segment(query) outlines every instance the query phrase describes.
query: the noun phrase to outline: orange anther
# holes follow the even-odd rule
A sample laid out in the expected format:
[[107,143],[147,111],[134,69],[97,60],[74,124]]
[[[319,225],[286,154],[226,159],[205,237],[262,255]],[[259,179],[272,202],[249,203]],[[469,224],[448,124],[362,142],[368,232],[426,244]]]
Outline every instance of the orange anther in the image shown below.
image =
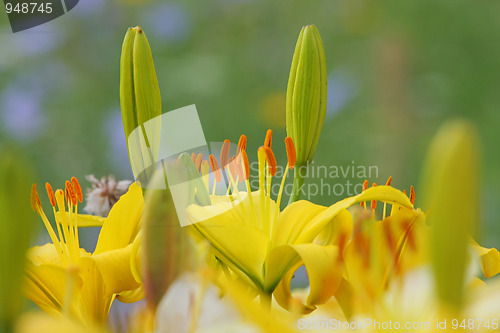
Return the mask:
[[[365,180],[363,183],[362,192],[364,192],[368,187],[368,180]],[[364,202],[361,202],[360,205],[362,207],[364,207]]]
[[[376,200],[372,200],[374,201],[371,201],[371,207],[372,209],[376,209],[377,205],[377,201]],[[373,182],[372,187],[376,187],[377,185],[378,184],[374,183]]]
[[245,176],[245,180],[248,180],[250,175],[250,171],[249,162],[247,154],[245,150],[242,150],[241,152],[243,163],[244,172]]
[[195,165],[198,171],[201,173],[201,164],[203,160],[203,154],[201,153],[199,153],[196,158],[195,163]]
[[406,196],[407,195],[407,191],[405,190],[403,190],[403,192]]
[[54,208],[56,206],[56,202],[53,190],[50,184],[47,181],[46,186],[46,190],[51,204]]
[[238,144],[238,153],[243,150],[246,150],[247,144],[247,137],[245,135],[241,135]]
[[[79,183],[76,177],[72,177],[71,180],[72,183],[76,192],[77,198],[78,196],[78,201],[81,203],[83,200],[83,195],[80,184]],[[55,200],[54,198],[54,202],[53,206],[55,206]]]
[[220,156],[222,170],[224,170],[227,164],[228,164],[230,149],[230,142],[229,140],[225,140],[222,146]]
[[36,187],[36,183],[32,185],[31,194],[31,206],[33,210],[39,214],[39,209],[41,206],[41,204]]
[[387,181],[386,184],[386,186],[390,186],[392,181],[392,176],[390,176]]
[[266,147],[264,147],[264,150],[266,155],[266,159],[268,163],[269,169],[271,176],[275,176],[277,171],[277,163],[274,154],[271,149],[272,148]]
[[77,200],[75,192],[72,183],[66,180],[65,187],[66,200],[75,206],[77,204]]
[[410,191],[410,196],[409,198],[412,205],[416,204],[415,203],[415,191],[413,186],[412,184]]
[[193,163],[197,163],[196,162],[197,155],[193,152],[191,155],[191,156]]
[[269,148],[271,148],[272,144],[272,130],[270,129],[268,129],[266,135],[264,143],[264,147]]
[[295,165],[296,161],[296,152],[294,143],[292,138],[290,137],[286,137],[288,138],[285,138],[286,151],[287,153],[288,162],[290,169],[293,169]]
[[221,178],[221,173],[219,165],[217,160],[215,156],[211,154],[209,157],[210,162],[214,175],[216,182],[221,182],[222,176]]

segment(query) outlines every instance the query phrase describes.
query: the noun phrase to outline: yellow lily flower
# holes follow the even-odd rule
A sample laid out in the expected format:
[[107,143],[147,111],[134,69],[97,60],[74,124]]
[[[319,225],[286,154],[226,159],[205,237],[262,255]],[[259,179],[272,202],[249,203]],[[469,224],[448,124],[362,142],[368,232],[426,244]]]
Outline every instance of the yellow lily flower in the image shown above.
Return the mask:
[[[427,304],[419,306],[435,317],[442,313],[452,316],[467,308],[465,301],[482,282],[470,274],[473,263],[479,263],[485,277],[488,278],[500,273],[500,254],[495,248],[489,249],[479,246],[469,235],[478,221],[479,207],[478,203],[479,183],[477,179],[477,144],[473,126],[463,121],[455,121],[445,125],[432,144],[428,157],[424,177],[428,215],[419,210],[393,206],[390,216],[380,221],[375,221],[375,214],[355,213],[355,231],[344,252],[346,274],[336,295],[336,301],[348,319],[352,316],[365,316],[372,319],[381,309],[392,310],[385,319],[403,315],[407,305],[404,297],[395,297],[411,284],[423,279],[422,298],[428,290]],[[410,197],[411,204],[415,203],[415,192],[412,186]],[[377,207],[372,202],[372,210]]]
[[[53,242],[40,246],[36,246],[28,250],[27,257],[28,261],[25,271],[26,281],[23,294],[46,312],[67,314],[79,320],[98,325],[104,325],[112,302],[117,297],[123,301],[134,301],[140,299],[142,287],[134,278],[131,269],[131,255],[133,243],[139,230],[141,217],[144,206],[142,191],[138,183],[133,183],[126,194],[119,199],[105,219],[87,215],[78,214],[78,202],[82,202],[83,196],[78,181],[73,177],[71,182],[66,182],[65,191],[59,189],[54,193],[51,186],[47,183],[46,187],[53,210],[57,229],[53,229],[43,210],[35,185],[32,188],[31,206],[40,216]],[[102,225],[96,248],[92,254],[79,246],[78,226]]]
[[[232,272],[257,290],[262,300],[270,302],[270,295],[274,293],[277,302],[283,307],[294,311],[309,312],[315,309],[315,304],[321,304],[327,301],[336,291],[341,282],[343,274],[342,251],[352,232],[352,218],[347,208],[358,203],[370,201],[378,201],[408,208],[414,207],[405,194],[389,186],[382,186],[371,188],[358,195],[344,199],[328,207],[317,205],[305,200],[294,202],[281,211],[280,204],[287,172],[295,166],[295,151],[293,142],[289,137],[285,140],[288,158],[288,163],[284,173],[277,200],[272,199],[270,193],[271,185],[277,169],[277,164],[271,148],[272,132],[269,130],[263,147],[258,149],[259,177],[259,189],[252,192],[249,181],[249,164],[246,152],[246,137],[242,136],[238,146],[238,155],[229,160],[229,140],[223,145],[221,153],[222,169],[219,169],[217,159],[211,154],[210,159],[215,178],[221,180],[221,171],[230,181],[232,193],[224,196],[215,195],[215,191],[204,201],[203,205],[193,204],[188,207],[187,216],[191,223],[190,230],[197,239],[209,241],[211,251],[223,265],[228,267]],[[290,292],[290,283],[294,272],[304,264],[309,274],[310,292],[305,304],[293,298]],[[181,160],[195,168],[203,162],[193,155],[193,160],[181,156]],[[196,194],[208,193],[207,177],[204,188],[197,187]],[[246,181],[246,191],[238,190],[237,183],[241,180]]]

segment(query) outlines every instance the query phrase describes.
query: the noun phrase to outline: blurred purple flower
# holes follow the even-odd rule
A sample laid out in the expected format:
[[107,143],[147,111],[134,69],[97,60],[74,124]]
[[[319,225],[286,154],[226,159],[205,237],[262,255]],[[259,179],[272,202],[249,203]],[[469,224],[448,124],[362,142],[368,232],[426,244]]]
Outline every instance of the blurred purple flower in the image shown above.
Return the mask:
[[2,121],[2,125],[8,134],[16,139],[29,141],[35,139],[40,133],[46,122],[46,119],[42,109],[40,92],[36,91],[24,90],[16,86],[11,86],[6,89],[2,96],[2,110],[1,115]]
[[142,14],[141,22],[148,22],[148,34],[150,30],[152,34],[158,38],[163,38],[172,41],[183,41],[188,39],[191,33],[192,21],[187,11],[183,5],[177,4],[158,3],[147,7]]
[[354,78],[352,75],[342,70],[336,70],[331,72],[328,76],[327,108],[327,116],[331,117],[337,113],[349,102],[356,96],[358,92],[358,88]]

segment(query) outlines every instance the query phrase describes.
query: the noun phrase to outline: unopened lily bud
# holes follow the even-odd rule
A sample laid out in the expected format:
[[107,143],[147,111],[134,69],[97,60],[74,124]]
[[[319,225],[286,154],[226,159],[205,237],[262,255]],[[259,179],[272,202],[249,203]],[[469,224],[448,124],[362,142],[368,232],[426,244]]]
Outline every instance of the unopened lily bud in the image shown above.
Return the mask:
[[286,119],[287,135],[293,139],[296,149],[297,164],[300,166],[305,165],[312,160],[320,135],[326,114],[327,92],[327,80],[325,54],[322,40],[316,27],[312,25],[303,27],[298,38],[292,62],[287,90],[286,107]]
[[143,281],[145,288],[147,301],[150,307],[155,309],[170,285],[182,273],[192,270],[196,265],[196,255],[193,248],[194,245],[187,234],[187,229],[180,225],[170,188],[166,185],[161,189],[154,189],[166,184],[164,173],[160,170],[155,173],[151,181],[157,183],[151,185],[146,195],[144,216],[142,254]]
[[423,208],[428,210],[428,221],[431,228],[431,249],[436,288],[438,296],[443,306],[453,309],[459,309],[463,301],[466,280],[466,272],[468,257],[469,234],[475,229],[479,220],[479,152],[477,134],[474,126],[465,120],[455,120],[443,125],[430,147],[424,172],[422,184],[424,196]]
[[29,209],[30,201],[31,173],[28,162],[24,160],[17,150],[10,148],[0,149],[0,273],[0,331],[10,331],[16,316],[20,311],[22,303],[21,287],[23,280],[25,257],[25,252],[29,245],[34,225],[33,220],[35,214]]
[[126,139],[133,130],[147,121],[157,116],[161,115],[161,99],[159,87],[150,47],[145,34],[141,27],[128,28],[123,42],[120,66],[120,99],[123,122]]
[[[161,99],[159,87],[150,47],[144,32],[141,27],[129,28],[123,42],[120,66],[120,100],[124,130],[131,164],[134,175],[139,179],[139,174],[152,165],[156,165],[157,152],[160,136],[160,131]],[[152,175],[148,174],[147,179]],[[157,119],[149,122],[153,118]]]

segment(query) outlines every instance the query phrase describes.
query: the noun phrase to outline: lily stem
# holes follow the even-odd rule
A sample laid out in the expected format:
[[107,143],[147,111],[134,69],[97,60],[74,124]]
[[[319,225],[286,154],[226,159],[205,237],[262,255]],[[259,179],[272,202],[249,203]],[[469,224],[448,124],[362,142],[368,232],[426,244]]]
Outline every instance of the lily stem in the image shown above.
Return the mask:
[[[294,177],[293,184],[292,193],[290,196],[288,204],[289,205],[294,202],[299,200],[302,192],[302,188],[304,184],[304,172],[303,168],[307,169],[308,165],[299,165],[297,164],[294,169]],[[307,171],[305,174],[307,175]]]

